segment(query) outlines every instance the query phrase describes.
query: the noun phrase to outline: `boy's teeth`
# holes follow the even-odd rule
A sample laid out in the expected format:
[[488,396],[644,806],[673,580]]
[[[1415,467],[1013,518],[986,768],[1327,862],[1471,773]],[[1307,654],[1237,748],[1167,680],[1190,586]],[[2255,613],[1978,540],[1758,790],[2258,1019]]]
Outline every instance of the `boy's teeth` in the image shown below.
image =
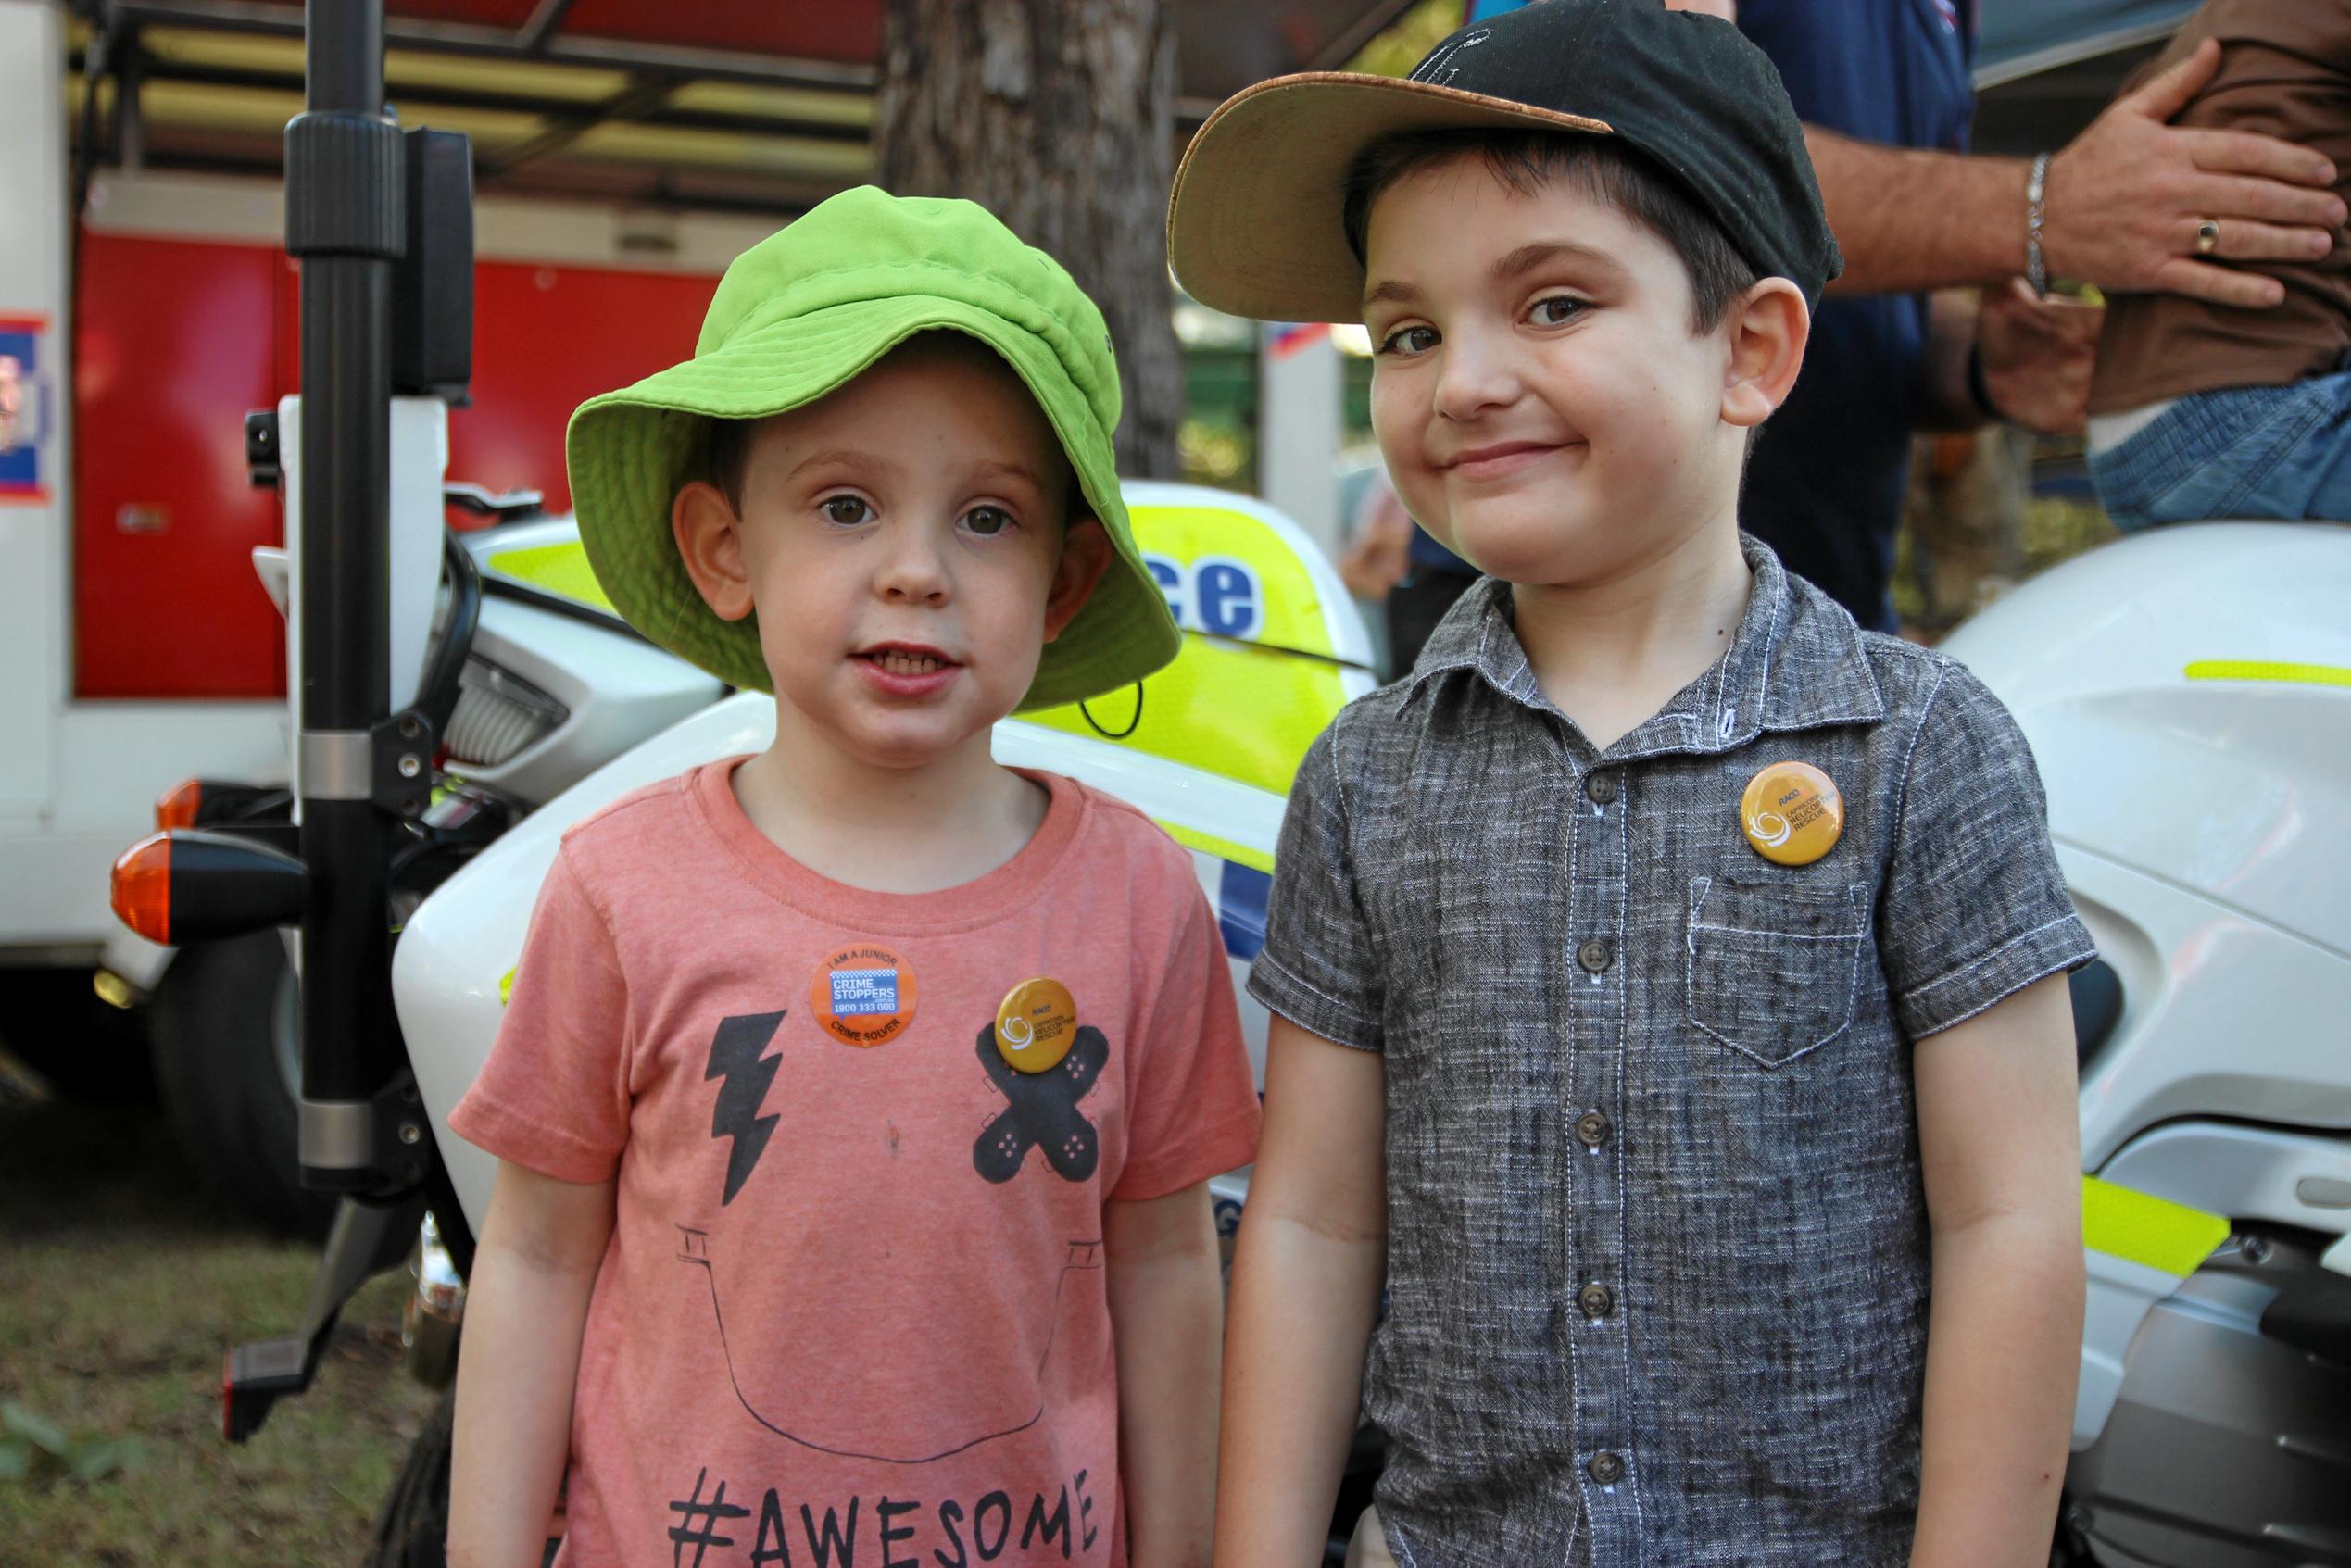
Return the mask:
[[883,668],[893,673],[909,674],[927,673],[940,667],[940,661],[929,656],[914,655],[894,650],[886,650],[874,656]]

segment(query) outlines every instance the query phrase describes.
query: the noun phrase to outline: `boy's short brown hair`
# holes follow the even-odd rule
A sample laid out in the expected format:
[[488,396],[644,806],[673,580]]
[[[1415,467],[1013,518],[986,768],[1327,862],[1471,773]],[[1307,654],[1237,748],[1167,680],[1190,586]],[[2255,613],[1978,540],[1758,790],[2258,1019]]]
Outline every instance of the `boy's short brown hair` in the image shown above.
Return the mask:
[[1759,279],[1723,230],[1682,188],[1645,157],[1609,140],[1565,132],[1473,128],[1402,133],[1370,145],[1352,165],[1345,184],[1343,220],[1348,245],[1360,263],[1365,261],[1369,213],[1379,196],[1412,173],[1457,159],[1478,157],[1488,171],[1514,194],[1529,196],[1555,182],[1569,182],[1658,235],[1680,259],[1693,296],[1691,332],[1704,333],[1719,325],[1736,300]]

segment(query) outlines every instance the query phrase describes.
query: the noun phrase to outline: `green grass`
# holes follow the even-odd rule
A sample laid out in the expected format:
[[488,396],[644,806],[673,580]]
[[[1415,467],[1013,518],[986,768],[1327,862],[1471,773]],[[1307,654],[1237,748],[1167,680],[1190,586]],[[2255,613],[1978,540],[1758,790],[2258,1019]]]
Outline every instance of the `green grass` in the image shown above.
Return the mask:
[[409,1380],[400,1364],[398,1324],[406,1271],[375,1278],[345,1313],[309,1393],[281,1403],[262,1430],[239,1448],[219,1436],[221,1359],[231,1343],[289,1336],[297,1326],[316,1262],[315,1248],[255,1230],[204,1187],[174,1145],[155,1106],[51,1103],[0,1108],[0,1404],[12,1403],[63,1430],[76,1449],[127,1437],[134,1446],[129,1463],[94,1481],[78,1481],[62,1465],[38,1462],[24,1479],[0,1479],[0,1563],[113,1568],[165,1562],[183,1568],[361,1562],[371,1518],[435,1397]]

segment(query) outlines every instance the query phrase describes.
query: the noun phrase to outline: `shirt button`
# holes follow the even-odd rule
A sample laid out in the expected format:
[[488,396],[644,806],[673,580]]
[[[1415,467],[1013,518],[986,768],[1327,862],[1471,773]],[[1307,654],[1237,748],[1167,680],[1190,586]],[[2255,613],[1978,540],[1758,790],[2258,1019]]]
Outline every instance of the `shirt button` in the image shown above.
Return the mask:
[[1619,790],[1618,776],[1613,771],[1597,771],[1586,776],[1584,786],[1585,792],[1591,801],[1603,807],[1616,800]]
[[1597,1319],[1606,1317],[1614,1308],[1613,1292],[1604,1284],[1591,1283],[1582,1287],[1578,1294],[1578,1305],[1588,1317]]
[[1597,1148],[1606,1141],[1611,1132],[1611,1124],[1608,1116],[1598,1110],[1590,1110],[1578,1117],[1575,1123],[1575,1135],[1587,1148]]
[[1624,1473],[1624,1464],[1620,1457],[1610,1451],[1603,1450],[1593,1455],[1587,1464],[1587,1472],[1591,1480],[1605,1486],[1620,1480]]
[[1595,975],[1609,968],[1613,956],[1611,946],[1603,940],[1594,939],[1582,944],[1578,950],[1577,959],[1581,967]]

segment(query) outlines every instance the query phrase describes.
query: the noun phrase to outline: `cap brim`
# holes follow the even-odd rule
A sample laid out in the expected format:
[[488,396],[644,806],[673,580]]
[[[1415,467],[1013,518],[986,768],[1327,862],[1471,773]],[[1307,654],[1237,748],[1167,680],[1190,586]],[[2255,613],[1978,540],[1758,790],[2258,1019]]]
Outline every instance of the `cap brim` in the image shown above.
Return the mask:
[[1132,537],[1108,439],[1047,342],[992,312],[953,298],[917,295],[858,300],[773,323],[579,408],[568,427],[566,446],[575,515],[589,562],[616,610],[648,639],[738,687],[771,688],[755,617],[723,621],[706,606],[687,574],[672,534],[672,501],[682,485],[707,473],[710,419],[762,419],[811,403],[851,381],[898,345],[926,330],[960,331],[985,343],[1005,360],[1035,396],[1073,465],[1088,510],[1100,520],[1118,556],[1077,617],[1045,651],[1022,709],[1053,706],[1115,690],[1166,664],[1180,648],[1180,635]]
[[1607,122],[1414,81],[1342,72],[1317,72],[1276,78],[1238,94],[1220,107],[1193,138],[1179,168],[1169,209],[1168,240],[1171,267],[1183,288],[1202,304],[1231,314],[1276,320],[1354,322],[1361,320],[1365,272],[1347,244],[1343,227],[1345,180],[1356,158],[1374,143],[1394,134],[1457,129],[1529,129],[1614,135]]

